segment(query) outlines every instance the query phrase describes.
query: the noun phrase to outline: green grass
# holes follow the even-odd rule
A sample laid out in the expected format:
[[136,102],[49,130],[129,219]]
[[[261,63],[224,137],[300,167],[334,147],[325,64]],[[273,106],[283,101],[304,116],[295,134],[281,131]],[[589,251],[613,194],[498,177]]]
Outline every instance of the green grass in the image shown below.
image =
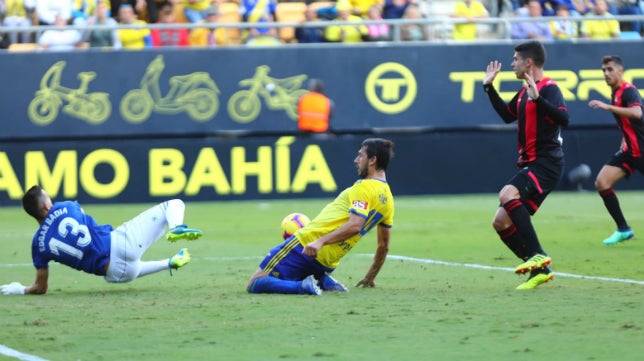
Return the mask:
[[[298,210],[312,217],[329,200],[308,200],[187,203],[186,222],[192,227],[204,229],[205,238],[188,244],[194,261],[170,277],[168,273],[155,274],[127,284],[109,284],[98,278],[53,263],[50,272],[50,290],[46,296],[0,296],[0,345],[52,361],[81,360],[505,360],[640,360],[644,351],[644,285],[557,275],[554,281],[533,291],[519,292],[513,289],[524,279],[504,269],[514,267],[518,261],[501,243],[490,225],[497,203],[495,194],[461,196],[398,197],[390,254],[408,257],[496,267],[483,269],[390,259],[381,270],[375,289],[352,289],[348,294],[326,294],[322,296],[250,295],[245,292],[246,283],[263,255],[279,241],[279,222],[285,214]],[[615,229],[597,193],[555,193],[551,195],[533,221],[545,249],[553,258],[554,272],[644,281],[642,238],[607,248],[600,242]],[[37,224],[18,208],[2,208],[0,214],[4,231],[0,235],[0,285],[16,280],[28,285],[35,277],[30,255],[30,240]],[[348,285],[353,285],[366,273],[375,245],[375,234],[369,234],[343,261],[334,276]],[[84,209],[102,222],[118,225],[151,205],[84,205]],[[636,234],[644,235],[644,192],[619,192],[621,204]],[[161,240],[146,253],[144,259],[162,259],[173,254],[187,243],[173,244]],[[16,360],[0,355],[0,360]]]

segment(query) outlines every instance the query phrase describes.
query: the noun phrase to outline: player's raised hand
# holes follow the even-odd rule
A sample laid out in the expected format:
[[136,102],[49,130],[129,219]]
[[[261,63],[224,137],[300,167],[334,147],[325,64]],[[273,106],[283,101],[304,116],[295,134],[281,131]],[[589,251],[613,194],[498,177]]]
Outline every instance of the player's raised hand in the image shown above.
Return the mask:
[[524,74],[524,78],[526,82],[527,91],[528,95],[531,99],[536,100],[539,96],[539,95],[536,84],[532,75],[531,72],[527,72]]
[[500,72],[502,65],[500,62],[495,60],[496,61],[491,61],[487,66],[486,73],[483,82],[484,86],[486,84],[491,84],[494,80],[498,73]]

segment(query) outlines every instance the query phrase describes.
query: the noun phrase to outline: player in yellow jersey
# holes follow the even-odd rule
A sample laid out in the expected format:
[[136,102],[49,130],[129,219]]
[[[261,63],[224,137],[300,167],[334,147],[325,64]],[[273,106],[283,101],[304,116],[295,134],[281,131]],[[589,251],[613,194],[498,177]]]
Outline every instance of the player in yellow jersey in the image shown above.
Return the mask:
[[341,258],[347,254],[368,231],[377,226],[377,246],[372,263],[364,278],[357,283],[356,287],[375,287],[375,279],[386,259],[390,240],[390,229],[393,225],[394,207],[394,200],[386,179],[386,170],[389,162],[393,155],[393,141],[379,138],[370,138],[363,141],[354,162],[360,179],[343,191],[314,218],[309,225],[299,230],[283,243],[273,248],[260,264],[258,269],[251,277],[247,287],[248,293],[269,293],[322,295],[322,291],[349,291],[346,287],[331,277],[330,273],[338,266]]

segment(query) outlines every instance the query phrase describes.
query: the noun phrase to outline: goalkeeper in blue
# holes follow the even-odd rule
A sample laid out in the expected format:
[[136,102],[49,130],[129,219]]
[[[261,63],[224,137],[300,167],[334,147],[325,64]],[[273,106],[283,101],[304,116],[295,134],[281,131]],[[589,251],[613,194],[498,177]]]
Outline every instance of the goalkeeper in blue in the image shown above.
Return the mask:
[[377,228],[377,245],[372,263],[365,276],[355,286],[360,287],[375,287],[375,279],[386,259],[390,241],[390,229],[393,225],[394,207],[394,199],[386,179],[386,170],[390,160],[393,156],[393,141],[379,138],[370,138],[363,141],[354,162],[360,179],[343,191],[330,203],[306,226],[297,231],[283,243],[271,249],[249,281],[247,288],[248,293],[265,293],[321,295],[325,291],[334,291],[345,292],[349,289],[330,275],[336,268],[341,260],[370,229]]
[[182,239],[193,240],[198,238],[203,234],[199,230],[187,228],[183,223],[185,207],[183,201],[176,199],[160,203],[114,229],[111,225],[99,225],[94,218],[84,212],[79,203],[73,201],[53,202],[45,190],[38,186],[33,186],[23,195],[22,203],[24,210],[38,222],[39,227],[33,238],[32,245],[32,257],[36,272],[35,282],[27,287],[17,282],[0,286],[0,290],[4,295],[17,294],[44,294],[48,291],[49,262],[54,261],[78,270],[103,277],[109,283],[125,283],[146,275],[165,270],[179,269],[190,261],[190,254],[186,248],[181,249],[177,254],[167,259],[155,261],[141,261],[142,254],[157,240],[165,234],[167,239],[172,242]]

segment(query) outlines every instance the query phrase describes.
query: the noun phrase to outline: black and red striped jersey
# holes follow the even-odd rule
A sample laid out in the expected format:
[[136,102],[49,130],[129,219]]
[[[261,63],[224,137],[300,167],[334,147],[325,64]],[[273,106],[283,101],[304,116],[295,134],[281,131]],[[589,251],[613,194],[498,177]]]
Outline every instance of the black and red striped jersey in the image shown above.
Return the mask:
[[[613,113],[615,119],[618,127],[621,131],[623,136],[623,144],[621,150],[626,153],[630,153],[635,158],[640,158],[644,149],[644,128],[643,119],[632,119],[618,115]],[[642,107],[642,100],[638,90],[635,86],[627,82],[623,82],[618,88],[612,90],[611,99],[611,104],[618,107],[631,108],[629,107],[638,106]]]

